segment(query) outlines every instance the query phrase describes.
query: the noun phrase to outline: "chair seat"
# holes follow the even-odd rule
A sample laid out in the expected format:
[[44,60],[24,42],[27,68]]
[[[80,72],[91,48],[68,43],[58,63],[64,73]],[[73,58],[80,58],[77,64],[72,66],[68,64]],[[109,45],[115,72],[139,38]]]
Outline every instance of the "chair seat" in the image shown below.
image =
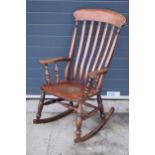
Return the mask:
[[[84,97],[85,84],[80,83],[76,81],[68,81],[66,82],[61,82],[57,84],[45,85],[41,88],[44,90],[44,91],[61,98],[68,100],[74,101],[78,101]],[[94,89],[92,89],[90,93],[87,95],[90,96],[94,95],[98,92]]]

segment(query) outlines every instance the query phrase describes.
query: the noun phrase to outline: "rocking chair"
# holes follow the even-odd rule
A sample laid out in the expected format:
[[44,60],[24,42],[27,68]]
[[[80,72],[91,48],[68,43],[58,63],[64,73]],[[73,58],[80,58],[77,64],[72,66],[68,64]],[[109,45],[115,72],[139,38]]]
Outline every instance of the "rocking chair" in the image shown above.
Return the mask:
[[[96,134],[107,122],[114,112],[114,107],[111,107],[110,111],[107,113],[104,112],[104,108],[102,102],[101,95],[102,87],[105,76],[109,69],[109,67],[120,32],[122,28],[126,22],[126,18],[122,15],[114,11],[109,10],[97,9],[82,9],[74,12],[75,21],[75,25],[71,44],[69,56],[65,57],[51,58],[52,59],[41,60],[40,63],[44,65],[46,82],[41,88],[41,94],[40,101],[38,105],[38,109],[36,117],[33,122],[37,124],[40,123],[45,123],[57,120],[65,116],[74,112],[77,114],[76,125],[75,142],[81,142],[86,140],[90,138]],[[45,105],[53,104],[57,102],[69,110],[67,110],[55,116],[49,118],[45,118],[41,119],[41,115],[44,104]],[[101,120],[98,126],[84,136],[81,135],[82,122],[97,113],[99,111]],[[63,61],[66,62],[66,66],[64,76],[64,81],[60,80],[58,65],[58,63]],[[49,68],[49,64],[54,64],[55,79],[55,83],[51,82]],[[91,104],[85,101],[92,97],[96,95],[97,97],[97,106]],[[45,96],[47,93],[55,96],[58,98],[46,100]],[[86,113],[83,109],[87,107],[94,109]],[[68,101],[66,103],[63,101]]]

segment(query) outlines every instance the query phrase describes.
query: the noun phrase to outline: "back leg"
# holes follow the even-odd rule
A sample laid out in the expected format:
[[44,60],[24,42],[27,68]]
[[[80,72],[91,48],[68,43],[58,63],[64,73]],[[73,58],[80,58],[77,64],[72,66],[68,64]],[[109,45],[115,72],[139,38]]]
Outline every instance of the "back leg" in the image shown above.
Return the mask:
[[[36,114],[36,119],[33,120],[33,123],[36,124],[42,123],[46,123],[58,120],[59,119],[72,113],[73,112],[72,108],[71,110],[67,110],[56,115],[51,117],[46,118],[42,118],[41,120],[41,115],[43,108],[44,105],[47,105],[55,103],[58,101],[64,100],[59,98],[58,99],[54,99],[48,102],[49,101],[45,102],[44,103],[45,97],[45,91],[42,90],[40,100],[38,106],[38,110]],[[73,103],[71,102],[69,103],[72,104],[73,107]]]
[[42,89],[40,100],[38,106],[38,110],[36,116],[36,120],[40,120],[41,115],[42,111],[45,98],[45,93]]
[[98,108],[99,108],[101,120],[102,119],[105,117],[104,108],[102,101],[101,95],[99,94],[98,93],[97,98]]

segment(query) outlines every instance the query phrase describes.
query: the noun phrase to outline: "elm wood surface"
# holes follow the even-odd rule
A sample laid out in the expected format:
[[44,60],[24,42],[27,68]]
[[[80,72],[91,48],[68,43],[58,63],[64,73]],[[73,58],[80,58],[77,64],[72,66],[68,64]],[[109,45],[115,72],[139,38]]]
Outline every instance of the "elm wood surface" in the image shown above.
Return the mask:
[[[58,84],[48,85],[49,84],[42,86],[42,88],[43,90],[54,95],[67,100],[72,101],[78,101],[84,98],[85,85],[82,83],[81,83],[74,81],[68,81],[66,82],[59,82]],[[98,93],[98,91],[93,88],[89,93],[88,96],[91,96]]]
[[[93,136],[105,125],[112,115],[114,111],[113,106],[107,114],[104,113],[104,109],[102,101],[100,94],[105,77],[106,73],[108,72],[111,60],[115,50],[118,38],[122,28],[126,22],[126,18],[119,13],[114,11],[101,9],[82,9],[74,12],[75,24],[69,55],[68,57],[50,58],[39,62],[44,65],[45,73],[45,77],[46,83],[41,87],[42,91],[40,101],[38,107],[38,111],[34,123],[44,123],[57,120],[73,112],[77,114],[76,123],[75,142],[81,142],[87,140]],[[69,109],[55,116],[49,118],[45,118],[41,119],[41,113],[44,105],[55,104],[53,103],[58,103],[64,107]],[[85,135],[82,135],[82,125],[84,120],[86,120],[96,114],[99,111],[101,121],[98,126]],[[58,62],[66,61],[66,67],[64,75],[64,80],[60,81],[59,76]],[[51,82],[49,68],[49,64],[54,64],[55,82]],[[97,96],[98,107],[91,104],[86,102],[86,100],[95,95]],[[46,101],[45,98],[46,93],[54,95],[59,98],[51,100]],[[93,110],[84,113],[86,107],[93,108]],[[80,26],[82,26],[82,30],[80,30]],[[66,103],[65,101],[70,101]]]
[[83,20],[81,21],[85,20],[96,21],[107,23],[109,23],[116,26],[120,28],[126,23],[126,18],[124,16],[117,12],[111,10],[105,9],[80,9],[82,10],[78,10],[74,12],[74,17],[75,15],[76,20]]

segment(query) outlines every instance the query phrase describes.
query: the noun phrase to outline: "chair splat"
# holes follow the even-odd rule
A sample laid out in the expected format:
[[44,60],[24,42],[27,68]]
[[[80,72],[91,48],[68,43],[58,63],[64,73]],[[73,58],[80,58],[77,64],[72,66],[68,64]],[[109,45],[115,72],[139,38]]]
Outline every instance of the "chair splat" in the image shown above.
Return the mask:
[[102,37],[100,44],[99,49],[97,53],[96,59],[94,61],[93,68],[92,66],[92,71],[94,71],[96,67],[97,63],[99,60],[99,58],[101,54],[102,50],[105,40],[106,35],[108,30],[108,25],[106,22],[104,29]]
[[87,56],[89,51],[90,43],[92,35],[94,25],[94,21],[91,21],[90,28],[89,29],[89,33],[87,38],[87,42],[86,43],[84,52],[83,57],[81,61],[81,64],[79,74],[79,80],[83,79],[82,78],[82,77],[84,66],[86,59]]
[[88,63],[86,67],[85,76],[85,82],[87,80],[90,67],[91,63],[93,59],[94,54],[96,49],[97,44],[100,31],[101,27],[101,22],[98,22],[97,29],[94,41],[93,46],[92,48],[90,57]]
[[71,61],[69,61],[66,67],[65,72],[65,80],[69,80],[69,76],[72,62],[72,59],[74,55],[75,51],[77,37],[78,29],[78,21],[75,21],[75,25],[73,35],[70,49],[69,58],[71,58]]
[[112,39],[114,31],[114,28],[116,27],[112,26],[108,40],[105,50],[103,53],[103,55],[101,59],[101,61],[98,67],[99,70],[102,66],[106,56],[110,47],[110,46]]
[[116,46],[116,42],[117,44],[118,39],[121,29],[119,29],[121,28],[117,29],[117,32],[114,38],[110,51],[105,63],[105,67],[108,67],[110,64],[114,51],[114,50]]
[[73,79],[75,79],[77,74],[78,65],[80,58],[80,56],[82,52],[82,50],[84,39],[86,28],[86,21],[83,22],[83,23],[81,35],[79,46],[77,54],[77,59],[76,60],[74,69],[73,74]]

